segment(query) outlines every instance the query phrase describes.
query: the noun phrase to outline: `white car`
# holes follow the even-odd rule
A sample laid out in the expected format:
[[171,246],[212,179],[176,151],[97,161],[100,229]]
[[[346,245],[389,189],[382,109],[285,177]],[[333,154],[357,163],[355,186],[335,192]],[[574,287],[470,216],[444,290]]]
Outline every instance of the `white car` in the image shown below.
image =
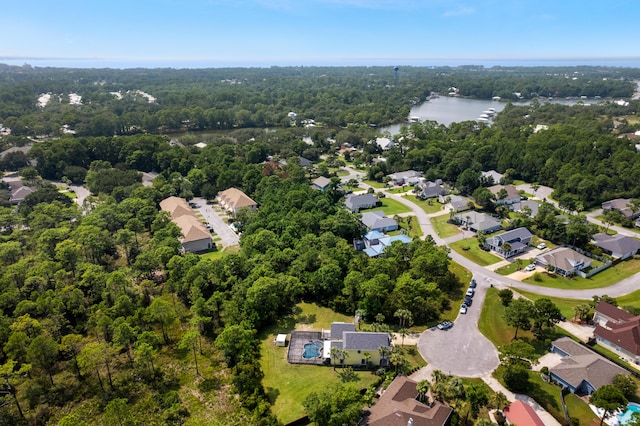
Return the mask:
[[541,243],[537,245],[537,249],[538,249],[542,250],[547,248],[546,243],[542,242],[544,243]]
[[534,271],[536,269],[536,265],[534,264],[530,264],[525,267],[526,272],[527,271]]
[[466,314],[467,312],[467,306],[464,304],[462,304],[459,311],[461,315],[462,314]]

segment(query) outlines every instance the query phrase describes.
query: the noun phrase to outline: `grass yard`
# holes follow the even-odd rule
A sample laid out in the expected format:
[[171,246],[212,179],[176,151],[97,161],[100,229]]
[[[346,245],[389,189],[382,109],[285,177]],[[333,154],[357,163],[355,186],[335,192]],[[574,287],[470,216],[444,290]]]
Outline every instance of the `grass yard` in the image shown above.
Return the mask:
[[420,207],[425,213],[429,214],[433,214],[439,212],[443,210],[443,204],[440,204],[437,200],[433,199],[429,200],[419,200],[416,196],[412,194],[408,194],[405,198],[406,198]]
[[[503,317],[505,309],[501,302],[496,288],[489,288],[484,302],[478,324],[479,331],[492,342],[497,348],[512,341],[515,335],[515,328],[507,325]],[[518,330],[518,339],[524,340],[533,345],[540,356],[549,351],[544,341],[537,340],[531,331]],[[569,335],[561,329],[556,326],[553,331],[547,333],[546,339],[554,340],[567,335]]]
[[540,286],[564,289],[588,289],[605,288],[621,280],[640,272],[640,259],[628,259],[600,272],[589,278],[576,277],[572,278],[565,278],[555,274],[543,273],[537,273],[523,280],[523,282]]
[[447,238],[458,234],[461,232],[458,227],[448,222],[450,217],[448,213],[442,215],[431,218],[430,220],[436,233],[442,238]]
[[468,259],[481,266],[487,266],[498,262],[502,260],[501,258],[479,248],[477,238],[469,238],[449,244],[451,248]]
[[380,182],[369,180],[364,180],[363,182],[368,185],[374,188],[380,189],[384,189],[386,186],[385,184]]
[[200,255],[203,259],[211,260],[215,260],[223,257],[229,254],[238,252],[241,248],[238,246],[233,246],[231,247],[227,247],[222,250],[216,250],[207,252]]
[[[403,233],[407,235],[411,238],[420,237],[423,235],[422,230],[415,216],[408,216],[406,217],[400,217],[398,221],[401,230],[394,231],[388,232],[388,235],[398,235]],[[409,230],[409,221],[411,224],[411,230]]]
[[575,314],[574,307],[590,302],[592,300],[567,299],[563,298],[559,298],[536,294],[521,290],[517,290],[518,293],[531,300],[534,301],[540,298],[548,298],[559,308],[561,312],[567,319],[574,318]]
[[[341,382],[340,369],[335,372],[331,366],[288,364],[286,357],[288,348],[278,347],[273,344],[273,340],[278,333],[290,333],[295,327],[321,330],[329,328],[331,323],[335,321],[353,321],[353,317],[338,314],[327,308],[320,307],[314,304],[301,303],[297,305],[296,313],[284,318],[276,325],[265,331],[261,337],[261,366],[264,373],[263,384],[270,400],[274,404],[272,408],[274,413],[282,423],[288,423],[305,415],[302,403],[311,392],[323,391]],[[367,388],[377,381],[378,377],[368,371],[354,371],[351,383],[359,388]]]
[[408,192],[412,190],[413,188],[412,186],[406,185],[404,186],[394,186],[386,190],[386,192],[396,194],[403,194]]
[[376,210],[382,210],[387,216],[391,217],[396,214],[412,212],[410,208],[398,201],[386,197],[380,199],[382,205],[377,207],[376,206]]

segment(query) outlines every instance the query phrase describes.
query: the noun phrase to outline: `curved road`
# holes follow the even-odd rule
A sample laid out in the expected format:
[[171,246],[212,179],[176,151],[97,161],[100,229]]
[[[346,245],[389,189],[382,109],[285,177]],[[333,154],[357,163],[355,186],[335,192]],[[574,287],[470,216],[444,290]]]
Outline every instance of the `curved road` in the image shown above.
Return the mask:
[[[640,273],[605,288],[580,290],[572,290],[543,287],[525,283],[505,277],[476,264],[454,251],[449,252],[450,257],[470,271],[478,284],[472,305],[468,310],[466,315],[458,315],[453,327],[448,330],[429,329],[422,333],[418,342],[418,351],[431,366],[446,373],[462,377],[487,377],[499,364],[498,351],[494,346],[478,329],[478,321],[487,289],[491,287],[505,288],[510,287],[548,296],[589,300],[596,294],[601,295],[606,294],[613,297],[621,296],[637,290],[640,279]],[[400,195],[389,193],[383,190],[387,197],[398,201],[408,207],[415,214],[424,236],[430,235],[438,245],[446,245],[445,241],[437,235],[430,220],[432,217],[443,213],[427,215],[419,206]],[[549,197],[553,189],[541,186],[535,193],[537,197],[542,197],[555,204]],[[350,174],[342,179],[360,178],[363,174],[347,167]],[[529,185],[523,185],[518,188],[534,194]],[[595,212],[588,215],[589,220],[597,223]],[[363,184],[366,189],[370,186]]]

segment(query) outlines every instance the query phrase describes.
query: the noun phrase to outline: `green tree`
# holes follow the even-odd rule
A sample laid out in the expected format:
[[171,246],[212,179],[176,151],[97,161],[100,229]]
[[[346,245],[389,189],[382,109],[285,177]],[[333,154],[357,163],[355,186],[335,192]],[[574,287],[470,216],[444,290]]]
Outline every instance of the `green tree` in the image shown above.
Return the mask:
[[418,382],[416,386],[416,390],[418,391],[418,395],[417,399],[421,402],[423,403],[427,403],[427,394],[429,390],[430,385],[428,381],[426,380],[422,380]]
[[307,396],[303,402],[303,405],[310,420],[317,426],[340,426],[354,424],[361,418],[364,404],[363,397],[355,387],[347,385],[339,385],[334,388],[319,393],[313,392]]
[[235,366],[238,362],[244,359],[251,360],[254,355],[255,343],[254,338],[255,334],[255,330],[248,328],[245,324],[235,325],[228,325],[218,336],[215,341],[215,345],[218,349],[222,350],[227,364],[231,367]]
[[614,385],[604,385],[593,392],[589,398],[589,402],[598,408],[602,409],[603,413],[601,418],[600,425],[602,426],[606,417],[611,413],[616,411],[616,410],[625,408],[628,402],[623,393],[623,392]]
[[533,310],[533,303],[528,300],[521,298],[519,298],[514,300],[505,308],[504,315],[505,322],[510,326],[515,327],[515,332],[514,339],[517,339],[517,334],[520,329],[528,330],[531,325],[531,317]]
[[151,304],[146,310],[146,316],[149,321],[160,325],[161,327],[163,338],[166,345],[171,341],[168,334],[168,327],[176,321],[177,317],[175,311],[170,303],[164,299],[159,298],[155,298]]
[[638,389],[637,382],[633,378],[633,377],[627,374],[618,374],[614,376],[612,384],[616,387],[621,390],[626,399],[632,399],[635,395]]
[[133,416],[125,398],[115,398],[106,405],[104,411],[104,420],[109,425],[125,426],[134,425],[135,423]]
[[54,386],[53,377],[53,373],[56,363],[59,351],[58,350],[58,345],[50,336],[40,335],[34,338],[29,345],[26,355],[28,361],[34,366],[42,369],[46,371],[50,379],[51,385]]
[[537,360],[538,356],[534,347],[530,344],[521,340],[514,340],[503,345],[499,349],[501,362],[508,364],[520,364],[528,367]]
[[191,328],[183,335],[178,345],[179,349],[184,350],[191,350],[193,354],[196,373],[197,377],[200,375],[198,365],[197,352],[198,340],[200,337],[200,331],[196,328]]

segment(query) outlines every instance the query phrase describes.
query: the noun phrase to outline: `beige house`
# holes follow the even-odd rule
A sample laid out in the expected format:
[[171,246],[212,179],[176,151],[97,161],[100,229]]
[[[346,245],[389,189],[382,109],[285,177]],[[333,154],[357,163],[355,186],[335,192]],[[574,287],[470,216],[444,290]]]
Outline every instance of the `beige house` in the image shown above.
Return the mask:
[[236,216],[238,212],[241,208],[248,208],[253,210],[257,210],[257,203],[240,190],[236,188],[231,188],[219,193],[217,199],[220,205],[232,215]]
[[200,221],[186,200],[178,197],[170,197],[160,202],[161,209],[168,212],[172,221],[180,228],[182,235],[180,241],[183,247],[186,252],[198,252],[213,248],[213,244],[210,232],[206,228],[204,224]]

